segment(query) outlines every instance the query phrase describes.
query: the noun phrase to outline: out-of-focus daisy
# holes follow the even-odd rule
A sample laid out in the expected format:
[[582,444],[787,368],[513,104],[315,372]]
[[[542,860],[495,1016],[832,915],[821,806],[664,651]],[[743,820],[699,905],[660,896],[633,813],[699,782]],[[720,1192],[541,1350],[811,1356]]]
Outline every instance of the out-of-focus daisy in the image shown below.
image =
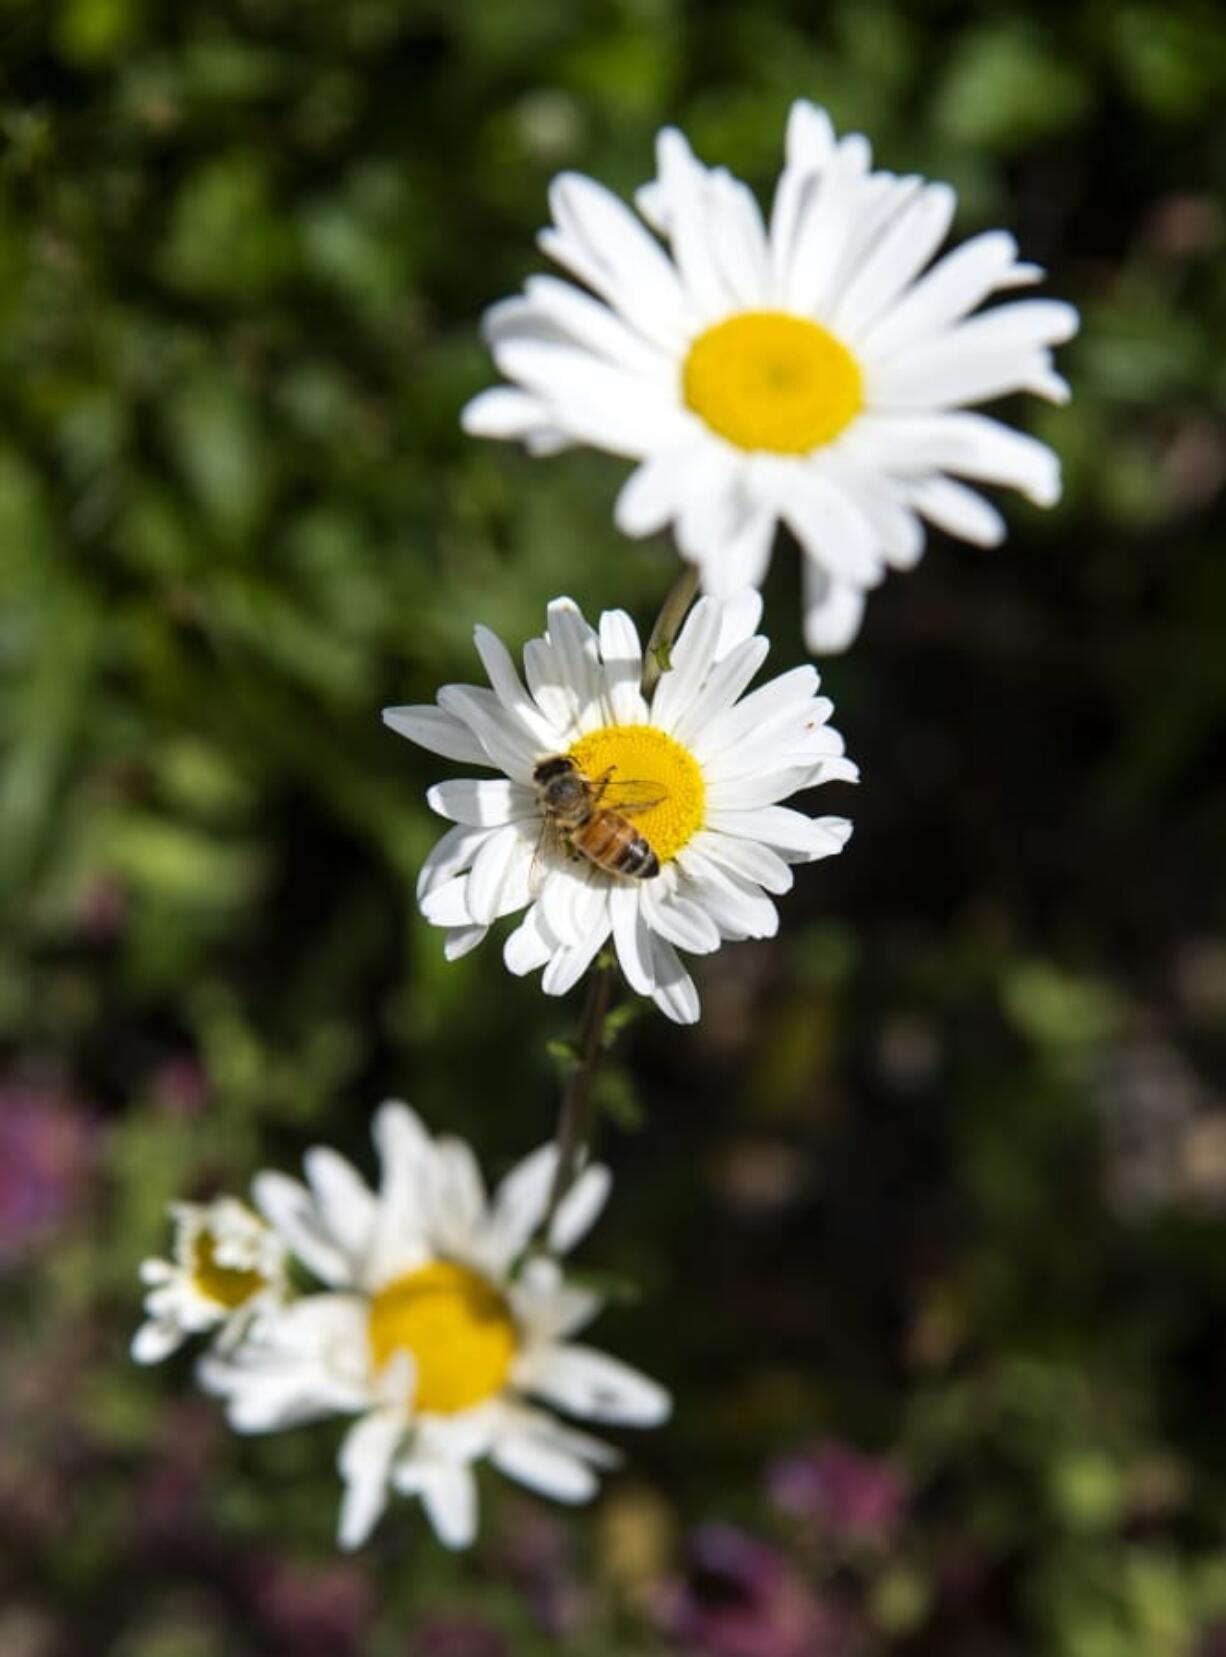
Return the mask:
[[[812,818],[779,803],[796,792],[833,779],[856,780],[812,666],[803,666],[743,695],[768,653],[768,640],[753,633],[761,609],[757,594],[746,592],[735,602],[701,599],[688,616],[650,701],[640,690],[643,662],[639,636],[625,612],[605,612],[594,630],[569,598],[549,605],[547,633],[524,648],[525,687],[504,645],[485,627],[476,629],[476,646],[493,687],[446,686],[434,706],[385,709],[389,726],[437,754],[502,772],[497,779],[463,779],[438,784],[427,795],[434,810],[456,823],[424,861],[418,897],[426,919],[448,929],[447,954],[455,957],[478,945],[495,919],[527,909],[504,949],[505,964],[516,975],[542,968],[545,992],[562,995],[578,981],[611,935],[627,982],[678,1023],[696,1021],[699,997],[677,949],[704,955],[725,941],[774,935],[779,920],[772,898],[792,887],[792,865],[840,852],[851,830],[843,817]],[[584,852],[592,840],[551,835],[540,780],[560,758],[591,784],[596,808],[617,810],[649,846],[655,862],[634,876],[611,871]]]
[[286,1294],[285,1251],[280,1237],[242,1202],[224,1195],[205,1205],[182,1202],[170,1205],[175,1228],[173,1259],[146,1259],[140,1272],[148,1290],[145,1300],[146,1319],[133,1338],[132,1355],[138,1362],[150,1364],[162,1361],[193,1335],[212,1332],[224,1347],[240,1340],[254,1318],[279,1304]]
[[958,479],[1014,486],[1039,505],[1052,505],[1061,491],[1058,460],[1048,447],[966,407],[1024,389],[1059,403],[1069,390],[1052,365],[1051,348],[1073,335],[1079,320],[1071,305],[1023,299],[971,316],[989,295],[1040,279],[1006,231],[984,232],[930,265],[950,227],[956,199],[950,186],[872,170],[869,142],[858,133],[837,139],[826,112],[798,101],[788,122],[786,162],[767,224],[749,190],[724,170],[701,165],[679,132],[667,128],[658,139],[658,177],[635,196],[641,217],[668,242],[672,258],[638,218],[602,185],[578,174],[562,174],[550,189],[554,225],[539,238],[542,250],[592,291],[543,275],[486,314],[486,332],[496,364],[511,384],[482,392],[463,411],[469,433],[522,441],[538,455],[583,442],[640,462],[617,499],[616,521],[634,537],[674,524],[682,555],[701,567],[707,590],[722,595],[762,580],[779,519],[789,526],[805,550],[806,635],[813,651],[844,649],[858,630],[867,589],[920,558],[926,521],[972,543],[995,544],[1006,532],[998,509]]
[[529,1249],[547,1217],[558,1159],[552,1145],[529,1156],[488,1196],[473,1154],[459,1139],[431,1139],[406,1105],[389,1102],[378,1111],[373,1128],[383,1173],[378,1193],[336,1152],[318,1147],[306,1155],[307,1184],[266,1172],[254,1182],[255,1200],[300,1262],[326,1286],[253,1325],[246,1339],[229,1352],[213,1351],[200,1365],[201,1384],[227,1399],[230,1424],[240,1432],[268,1432],[332,1414],[355,1415],[338,1458],[345,1489],[339,1530],[343,1547],[360,1546],[383,1511],[389,1489],[420,1497],[440,1539],[452,1547],[469,1544],[477,1528],[474,1463],[485,1457],[509,1477],[562,1502],[585,1501],[597,1488],[596,1470],[617,1462],[612,1447],[557,1420],[548,1405],[589,1421],[646,1426],[666,1418],[670,1401],[661,1388],[623,1363],[571,1339],[599,1310],[599,1297],[566,1281],[556,1258],[585,1234],[602,1207],[610,1184],[606,1169],[589,1164],[557,1207],[547,1231],[548,1254]]

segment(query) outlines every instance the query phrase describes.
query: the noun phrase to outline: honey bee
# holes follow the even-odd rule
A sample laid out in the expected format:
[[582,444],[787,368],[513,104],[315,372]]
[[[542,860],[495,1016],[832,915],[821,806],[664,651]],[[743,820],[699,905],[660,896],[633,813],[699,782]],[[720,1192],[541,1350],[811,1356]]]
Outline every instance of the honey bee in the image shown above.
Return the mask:
[[629,813],[645,810],[665,799],[665,793],[657,784],[624,780],[614,784],[611,769],[598,778],[588,777],[571,757],[557,754],[537,763],[533,775],[543,819],[542,837],[552,834],[574,858],[584,858],[608,873],[635,880],[653,879],[661,868],[656,854],[645,836],[629,821]]

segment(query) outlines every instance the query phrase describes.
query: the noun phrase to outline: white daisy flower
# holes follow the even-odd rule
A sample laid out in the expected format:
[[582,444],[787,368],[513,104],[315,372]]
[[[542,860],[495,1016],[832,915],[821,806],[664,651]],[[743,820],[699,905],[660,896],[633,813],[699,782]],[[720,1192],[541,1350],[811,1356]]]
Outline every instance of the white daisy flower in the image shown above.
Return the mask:
[[175,1230],[173,1259],[147,1259],[140,1273],[149,1290],[145,1300],[146,1319],[133,1338],[132,1355],[137,1362],[149,1365],[165,1359],[193,1335],[215,1331],[221,1345],[230,1345],[240,1340],[255,1318],[280,1304],[286,1294],[285,1253],[281,1239],[242,1202],[224,1195],[205,1205],[180,1202],[169,1206]]
[[[526,910],[503,949],[506,966],[517,975],[543,968],[543,989],[558,996],[573,987],[611,936],[625,979],[677,1023],[692,1023],[700,1016],[697,991],[677,952],[710,953],[723,941],[773,936],[779,920],[772,898],[792,887],[792,865],[840,852],[851,831],[843,817],[811,818],[779,803],[793,793],[833,779],[856,780],[813,666],[802,666],[742,695],[768,654],[768,640],[752,634],[761,610],[759,595],[747,591],[735,602],[701,599],[686,620],[650,701],[641,691],[642,651],[634,624],[623,611],[606,612],[595,631],[569,598],[549,605],[547,632],[524,648],[525,687],[505,647],[487,628],[476,628],[476,646],[493,688],[444,686],[436,706],[388,708],[383,717],[392,728],[436,754],[502,772],[498,779],[444,781],[427,794],[433,810],[456,823],[425,860],[417,893],[426,919],[447,929],[446,953],[453,958],[478,945],[495,919]],[[622,814],[654,854],[630,876],[593,861],[590,839],[549,834],[543,801],[541,764],[561,759],[590,783],[598,805],[615,809],[629,793],[655,803],[626,806]]]
[[674,523],[679,547],[716,595],[761,582],[779,519],[793,531],[805,552],[806,636],[813,651],[842,650],[857,633],[867,592],[889,567],[909,569],[923,552],[924,520],[966,541],[995,545],[1006,533],[999,511],[959,479],[1012,486],[1044,507],[1060,496],[1059,463],[1048,447],[966,407],[1024,389],[1060,403],[1070,394],[1050,355],[1079,325],[1071,305],[1026,299],[971,316],[989,295],[1038,281],[1041,269],[1018,260],[1015,240],[1003,230],[982,233],[930,265],[950,227],[956,199],[949,185],[872,170],[870,144],[858,133],[837,139],[826,112],[798,101],[788,121],[786,161],[767,225],[751,192],[724,169],[701,165],[680,133],[668,128],[658,138],[658,177],[635,196],[640,215],[669,245],[672,258],[632,212],[598,182],[570,172],[555,179],[549,198],[555,223],[539,237],[542,250],[592,291],[543,275],[487,313],[485,328],[495,362],[511,385],[488,390],[468,404],[462,420],[470,434],[521,440],[538,455],[582,442],[640,462],[617,499],[616,520],[622,532],[639,537]]
[[467,1546],[477,1531],[474,1463],[485,1457],[511,1478],[564,1503],[586,1500],[597,1488],[596,1470],[618,1461],[612,1447],[557,1420],[549,1405],[589,1421],[640,1426],[656,1425],[670,1413],[668,1394],[637,1371],[573,1339],[599,1308],[599,1297],[566,1281],[556,1259],[588,1231],[606,1199],[610,1176],[598,1165],[585,1168],[557,1208],[548,1232],[549,1256],[529,1249],[546,1219],[557,1162],[555,1146],[544,1147],[516,1167],[489,1197],[469,1146],[456,1139],[431,1139],[407,1105],[382,1105],[373,1126],[383,1173],[378,1193],[335,1151],[317,1147],[306,1156],[307,1186],[278,1173],[263,1173],[254,1184],[255,1199],[292,1252],[326,1287],[260,1322],[234,1351],[210,1354],[199,1367],[202,1385],[227,1399],[229,1423],[240,1432],[266,1432],[338,1413],[356,1416],[338,1456],[345,1491],[338,1534],[342,1547],[360,1546],[384,1510],[389,1489],[420,1497],[439,1538],[450,1547]]

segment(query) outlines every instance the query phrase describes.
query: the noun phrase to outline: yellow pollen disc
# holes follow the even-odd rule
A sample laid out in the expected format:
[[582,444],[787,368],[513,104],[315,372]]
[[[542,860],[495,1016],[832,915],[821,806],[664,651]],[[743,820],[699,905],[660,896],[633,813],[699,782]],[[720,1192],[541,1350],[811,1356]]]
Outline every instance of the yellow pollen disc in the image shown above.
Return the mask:
[[201,1232],[195,1241],[192,1271],[192,1280],[195,1287],[202,1295],[228,1309],[236,1309],[266,1286],[266,1280],[258,1271],[233,1268],[218,1263],[216,1256],[216,1243],[212,1232],[206,1229]]
[[864,407],[861,369],[850,351],[820,324],[784,312],[752,311],[735,315],[707,329],[693,342],[683,368],[683,401],[715,432],[742,450],[802,455],[834,439]]
[[[599,806],[623,813],[648,842],[662,866],[677,855],[702,825],[705,806],[705,784],[696,759],[669,735],[650,725],[613,725],[585,735],[567,751],[585,776],[597,783],[608,774],[608,784]],[[636,799],[660,796],[651,806],[637,806]]]
[[517,1332],[506,1302],[485,1278],[460,1265],[439,1261],[397,1278],[372,1298],[369,1316],[370,1349],[376,1372],[401,1350],[412,1355],[416,1368],[415,1404],[420,1411],[449,1414],[469,1409],[500,1391],[505,1385],[517,1347]]

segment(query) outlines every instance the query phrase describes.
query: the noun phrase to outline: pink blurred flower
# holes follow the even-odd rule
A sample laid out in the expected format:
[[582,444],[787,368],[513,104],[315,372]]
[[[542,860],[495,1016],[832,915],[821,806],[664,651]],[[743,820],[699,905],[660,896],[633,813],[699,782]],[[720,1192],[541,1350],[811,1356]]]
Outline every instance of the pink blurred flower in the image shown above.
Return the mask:
[[906,1519],[909,1494],[905,1478],[889,1460],[865,1455],[840,1441],[830,1440],[780,1459],[767,1472],[767,1489],[776,1508],[820,1532],[823,1539],[839,1547],[889,1546]]
[[694,1533],[690,1547],[690,1568],[686,1578],[664,1587],[656,1617],[664,1632],[687,1650],[709,1657],[853,1657],[854,1629],[841,1609],[823,1602],[786,1557],[773,1548],[727,1525],[707,1524]]
[[511,1580],[523,1595],[536,1622],[545,1632],[556,1635],[575,1634],[590,1616],[590,1600],[574,1569],[572,1534],[567,1525],[537,1502],[508,1502],[506,1516],[489,1552],[494,1567]]
[[256,1561],[248,1578],[255,1610],[278,1651],[289,1657],[356,1657],[365,1650],[374,1604],[370,1583],[360,1563],[348,1560],[305,1565],[269,1555]]
[[53,1090],[0,1079],[0,1270],[13,1265],[51,1234],[81,1202],[88,1191],[96,1146],[96,1126],[87,1113],[69,1097]]
[[419,1626],[409,1643],[409,1657],[511,1657],[511,1646],[506,1636],[489,1622],[473,1617],[444,1617],[430,1618]]
[[189,1119],[201,1114],[208,1101],[209,1082],[207,1072],[197,1059],[189,1055],[183,1055],[163,1061],[153,1073],[150,1086],[159,1107],[167,1116]]

